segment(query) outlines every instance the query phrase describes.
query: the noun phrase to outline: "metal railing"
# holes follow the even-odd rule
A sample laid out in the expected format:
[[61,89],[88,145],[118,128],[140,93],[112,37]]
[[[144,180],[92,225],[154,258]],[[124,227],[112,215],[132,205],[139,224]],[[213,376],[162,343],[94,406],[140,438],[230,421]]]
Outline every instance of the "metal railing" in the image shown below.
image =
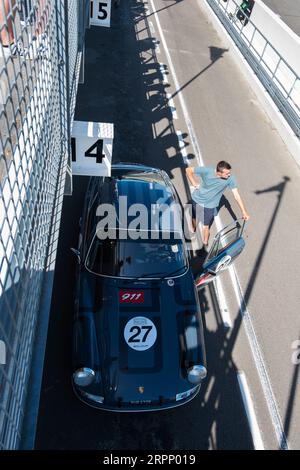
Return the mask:
[[37,325],[39,320],[41,296],[45,281],[45,273],[55,259],[57,238],[56,233],[60,218],[60,208],[69,158],[70,127],[74,112],[81,54],[84,35],[83,30],[82,12],[87,10],[87,0],[0,0],[0,220],[0,340],[2,353],[0,357],[0,449],[14,449],[19,447],[22,436],[22,426],[26,408],[28,386],[32,368],[32,361]]
[[237,15],[240,10],[241,1],[229,0],[206,0],[234,41],[237,46],[264,86],[298,138],[300,137],[300,78],[297,74],[264,35],[256,26],[246,12],[243,12],[244,20],[238,19]]

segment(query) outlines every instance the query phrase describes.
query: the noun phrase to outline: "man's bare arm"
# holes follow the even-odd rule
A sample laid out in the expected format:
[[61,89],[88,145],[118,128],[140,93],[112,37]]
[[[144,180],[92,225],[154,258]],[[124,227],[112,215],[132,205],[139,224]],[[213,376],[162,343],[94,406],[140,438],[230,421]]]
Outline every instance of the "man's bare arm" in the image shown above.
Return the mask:
[[232,192],[236,201],[239,206],[242,213],[242,216],[244,220],[249,220],[250,217],[245,207],[241,197],[237,188],[234,188],[233,190],[232,188]]
[[190,167],[187,167],[186,170],[186,174],[188,179],[192,185],[193,186],[198,188],[199,187],[199,183],[195,180],[194,175],[194,168]]

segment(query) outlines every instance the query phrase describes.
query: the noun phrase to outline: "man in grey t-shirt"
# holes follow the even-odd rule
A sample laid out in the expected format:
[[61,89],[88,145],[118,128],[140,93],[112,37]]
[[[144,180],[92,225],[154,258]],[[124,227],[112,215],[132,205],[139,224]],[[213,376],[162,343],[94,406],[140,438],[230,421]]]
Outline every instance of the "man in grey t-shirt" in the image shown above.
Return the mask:
[[[203,227],[203,244],[205,248],[209,245],[208,244],[210,233],[210,226],[217,212],[221,197],[227,188],[231,189],[236,200],[241,210],[243,219],[247,220],[249,219],[249,215],[246,210],[237,188],[235,177],[231,173],[231,165],[225,161],[220,161],[217,165],[216,169],[212,167],[189,167],[186,169],[186,173],[189,180],[196,189],[194,191],[192,195],[193,211],[193,216],[192,220],[194,232],[196,229],[196,209],[198,204],[201,208],[201,211]],[[195,175],[201,177],[201,184],[200,187],[194,177]]]

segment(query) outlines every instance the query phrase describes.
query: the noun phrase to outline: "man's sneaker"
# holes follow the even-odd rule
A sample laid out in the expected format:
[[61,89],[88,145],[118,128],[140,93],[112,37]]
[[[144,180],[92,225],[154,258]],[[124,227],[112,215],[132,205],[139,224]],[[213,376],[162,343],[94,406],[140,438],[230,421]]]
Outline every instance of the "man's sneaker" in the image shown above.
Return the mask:
[[195,230],[194,232],[192,231],[189,232],[189,237],[191,241],[193,241],[197,239],[197,233]]
[[204,244],[203,242],[202,250],[204,250],[207,254],[209,251],[208,244]]

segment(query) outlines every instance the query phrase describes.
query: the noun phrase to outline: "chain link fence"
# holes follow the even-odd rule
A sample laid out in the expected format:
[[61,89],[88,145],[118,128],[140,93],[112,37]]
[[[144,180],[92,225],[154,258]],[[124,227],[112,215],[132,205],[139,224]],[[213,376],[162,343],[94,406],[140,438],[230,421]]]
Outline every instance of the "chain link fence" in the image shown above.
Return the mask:
[[0,449],[18,449],[22,438],[22,429],[27,404],[28,386],[32,372],[32,362],[37,327],[41,313],[40,304],[47,271],[52,268],[55,260],[57,237],[66,172],[68,168],[69,156],[70,129],[75,107],[75,102],[88,4],[88,0],[0,0],[0,201]]
[[243,5],[247,6],[249,4],[253,6],[254,1],[243,2],[234,0],[206,0],[234,41],[237,46],[268,92],[298,138],[300,138],[300,77],[287,62],[254,23],[251,18],[251,8],[242,9]]

